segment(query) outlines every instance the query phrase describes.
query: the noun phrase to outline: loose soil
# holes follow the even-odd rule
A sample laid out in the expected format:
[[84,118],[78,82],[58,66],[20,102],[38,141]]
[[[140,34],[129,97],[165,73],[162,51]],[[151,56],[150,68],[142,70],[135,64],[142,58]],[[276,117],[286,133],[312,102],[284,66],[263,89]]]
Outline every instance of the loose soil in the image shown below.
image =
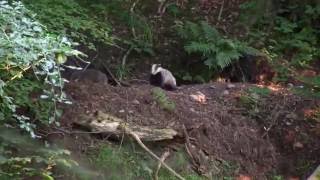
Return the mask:
[[[243,174],[260,179],[267,179],[273,173],[281,174],[287,177],[296,176],[304,178],[320,163],[320,142],[316,140],[319,138],[314,130],[316,126],[314,122],[305,120],[304,111],[320,105],[318,101],[310,99],[304,99],[293,95],[283,88],[268,95],[260,98],[258,103],[259,107],[254,114],[250,108],[245,108],[240,100],[253,85],[240,83],[229,89],[225,83],[181,86],[178,91],[164,91],[167,97],[175,103],[175,109],[171,112],[163,109],[155,100],[152,94],[153,86],[142,84],[133,85],[129,87],[117,87],[106,84],[92,83],[71,82],[66,86],[66,90],[75,104],[64,108],[64,112],[61,121],[62,127],[74,130],[73,124],[81,114],[93,115],[97,111],[106,112],[134,124],[158,128],[169,127],[177,130],[182,137],[187,136],[182,127],[186,128],[187,135],[192,145],[191,153],[192,157],[190,161],[198,172],[205,174],[212,171],[212,160],[219,162],[231,162],[240,167],[234,173],[234,177]],[[206,102],[202,104],[190,98],[190,94],[196,94],[198,90],[206,96]],[[271,129],[266,132],[266,128]],[[180,144],[186,143],[180,141]]]

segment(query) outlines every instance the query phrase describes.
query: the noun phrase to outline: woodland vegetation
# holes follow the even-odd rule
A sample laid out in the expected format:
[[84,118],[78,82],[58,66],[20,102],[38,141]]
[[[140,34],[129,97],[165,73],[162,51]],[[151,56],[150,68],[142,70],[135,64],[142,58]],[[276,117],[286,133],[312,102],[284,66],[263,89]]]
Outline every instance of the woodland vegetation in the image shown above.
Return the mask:
[[[109,104],[110,114],[121,113],[129,99],[149,96],[161,108],[157,113],[163,113],[158,121],[163,123],[154,122],[157,128],[166,128],[166,119],[176,118],[175,114],[184,113],[180,108],[187,103],[180,99],[184,95],[175,95],[147,85],[141,85],[141,90],[124,90],[134,82],[147,82],[151,64],[158,63],[171,70],[182,88],[181,93],[193,93],[183,87],[194,88],[205,93],[200,87],[209,87],[217,93],[224,93],[225,97],[214,106],[208,105],[210,110],[223,116],[224,108],[243,111],[240,116],[253,120],[245,122],[250,128],[233,130],[240,136],[249,134],[267,141],[257,141],[266,151],[269,143],[276,148],[269,151],[288,159],[293,159],[291,168],[275,164],[262,174],[258,174],[249,167],[245,168],[239,158],[224,159],[227,155],[215,158],[219,164],[210,169],[210,173],[198,167],[188,171],[190,164],[195,164],[195,156],[186,149],[173,148],[175,153],[165,155],[160,149],[183,144],[196,139],[189,136],[202,116],[196,116],[195,120],[184,130],[172,127],[184,137],[164,145],[158,142],[148,144],[159,157],[171,156],[168,164],[186,179],[194,180],[203,179],[270,179],[278,180],[290,178],[306,179],[320,164],[320,74],[320,0],[299,1],[295,0],[162,0],[155,1],[135,0],[0,0],[0,166],[0,179],[175,179],[175,176],[165,169],[145,151],[128,138],[122,138],[112,141],[105,141],[105,135],[71,129],[65,120],[76,114],[89,115],[84,107],[98,106],[101,101],[111,103],[107,99],[129,96],[115,104]],[[88,68],[99,70],[108,76],[110,88],[100,85],[94,86],[98,91],[85,86],[86,82],[80,82],[78,86],[68,82],[71,72]],[[289,149],[279,148],[285,145],[277,138],[291,139],[290,132],[293,123],[295,137]],[[238,87],[246,86],[248,90],[236,98],[231,98],[233,83]],[[59,138],[61,134],[71,143],[67,146],[51,142],[51,136]],[[106,99],[87,102],[83,99],[96,95]],[[72,114],[67,108],[75,106],[79,113]],[[230,90],[220,89],[220,81],[226,84]],[[131,105],[143,104],[142,100],[133,100]],[[278,123],[277,119],[292,119],[288,122]],[[200,106],[196,105],[187,111],[196,111]],[[235,94],[242,92],[241,88],[235,88]],[[142,121],[138,126],[151,125]],[[274,88],[281,89],[281,92],[272,92]],[[142,112],[140,118],[149,117]],[[252,127],[258,131],[247,132]],[[297,112],[299,108],[304,110],[302,114]],[[152,88],[150,95],[145,90]],[[74,101],[77,94],[80,102]],[[128,119],[121,115],[117,118]],[[213,95],[210,99],[219,99]]]

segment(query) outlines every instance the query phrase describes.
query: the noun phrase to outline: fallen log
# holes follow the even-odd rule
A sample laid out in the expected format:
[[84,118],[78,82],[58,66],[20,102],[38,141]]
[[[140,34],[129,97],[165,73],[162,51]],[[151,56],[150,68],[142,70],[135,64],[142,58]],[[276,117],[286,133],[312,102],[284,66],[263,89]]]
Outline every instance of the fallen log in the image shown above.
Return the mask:
[[151,128],[151,127],[135,125],[127,123],[122,119],[99,111],[95,116],[82,116],[75,124],[85,127],[91,130],[92,131],[104,134],[122,135],[127,133],[125,132],[132,132],[138,136],[143,141],[157,141],[168,140],[172,139],[177,135],[177,131],[174,130],[169,128],[157,129]]
[[104,133],[110,133],[120,135],[124,133],[133,137],[140,146],[154,158],[158,160],[161,165],[162,165],[170,172],[180,180],[186,180],[181,175],[176,172],[148,148],[143,144],[142,140],[147,141],[156,141],[172,139],[178,134],[175,130],[167,128],[163,129],[154,129],[147,127],[143,126],[131,125],[127,123],[123,120],[114,116],[100,112],[97,112],[97,115],[94,117],[83,116],[76,124],[87,127],[93,131]]

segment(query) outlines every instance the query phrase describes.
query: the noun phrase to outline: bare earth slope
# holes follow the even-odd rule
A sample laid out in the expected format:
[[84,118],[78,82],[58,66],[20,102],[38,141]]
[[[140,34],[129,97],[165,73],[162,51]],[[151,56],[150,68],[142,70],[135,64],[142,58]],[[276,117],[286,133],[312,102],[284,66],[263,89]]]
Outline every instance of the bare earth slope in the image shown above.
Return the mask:
[[[236,86],[228,89],[227,84],[219,83],[213,84],[182,86],[179,90],[172,92],[165,91],[167,97],[176,104],[173,112],[165,110],[157,103],[152,93],[153,87],[149,85],[134,85],[130,87],[116,87],[105,84],[92,83],[86,84],[72,82],[67,85],[66,90],[74,102],[73,105],[65,108],[62,120],[64,126],[72,128],[72,124],[80,114],[93,114],[98,110],[108,113],[136,124],[160,128],[165,127],[171,127],[178,131],[183,137],[187,134],[182,130],[185,125],[192,148],[190,153],[198,172],[206,173],[211,171],[208,159],[222,161],[234,162],[241,168],[235,174],[247,174],[258,179],[265,179],[270,172],[275,169],[279,172],[289,176],[303,176],[310,172],[319,161],[320,146],[316,139],[316,135],[311,130],[311,125],[304,120],[303,111],[306,103],[309,107],[317,105],[314,101],[304,101],[284,91],[272,93],[259,102],[260,109],[253,115],[251,110],[242,106],[240,99],[252,85],[244,84],[233,84]],[[299,157],[308,160],[308,168],[301,173],[297,171]],[[206,96],[206,101],[203,105],[189,96],[197,93],[198,90]],[[310,137],[307,141],[300,138],[301,133]],[[267,133],[263,127],[270,128]],[[303,145],[296,147],[297,142]],[[287,137],[289,135],[295,138]]]

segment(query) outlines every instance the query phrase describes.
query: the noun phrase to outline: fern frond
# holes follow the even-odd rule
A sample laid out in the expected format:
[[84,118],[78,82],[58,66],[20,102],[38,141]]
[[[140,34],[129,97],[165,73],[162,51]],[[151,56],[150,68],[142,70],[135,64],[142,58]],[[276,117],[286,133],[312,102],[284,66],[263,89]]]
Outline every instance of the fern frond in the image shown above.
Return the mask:
[[217,68],[216,58],[214,57],[211,57],[207,58],[204,62],[204,64],[210,68],[210,69]]
[[244,43],[237,40],[228,39],[221,36],[217,30],[206,22],[203,21],[198,24],[188,21],[181,28],[180,33],[184,35],[180,37],[184,37],[188,44],[184,46],[185,51],[189,53],[199,53],[203,55],[206,59],[203,63],[210,68],[220,68],[222,69],[228,66],[235,61],[237,61],[242,55],[246,54],[253,55],[257,55],[261,53],[257,50],[248,46]]
[[217,64],[221,69],[223,69],[228,66],[234,61],[240,59],[238,58],[242,56],[238,51],[234,50],[229,50],[231,51],[222,51],[216,54],[216,58]]
[[214,45],[216,44],[210,43],[195,42],[191,42],[191,43],[187,45],[184,47],[187,52],[190,53],[203,53],[205,56],[216,52],[217,50],[216,46]]
[[200,37],[202,33],[201,30],[201,28],[195,23],[188,21],[187,21],[185,25],[185,26],[189,33],[189,38],[194,39],[196,39]]
[[207,22],[203,21],[201,23],[201,27],[205,37],[207,40],[208,41],[216,41],[218,40],[220,36],[218,31],[213,27],[208,24]]
[[236,43],[236,47],[237,51],[238,51],[244,54],[252,55],[257,56],[261,55],[261,52],[258,50],[254,48],[248,46],[244,43],[237,41]]

